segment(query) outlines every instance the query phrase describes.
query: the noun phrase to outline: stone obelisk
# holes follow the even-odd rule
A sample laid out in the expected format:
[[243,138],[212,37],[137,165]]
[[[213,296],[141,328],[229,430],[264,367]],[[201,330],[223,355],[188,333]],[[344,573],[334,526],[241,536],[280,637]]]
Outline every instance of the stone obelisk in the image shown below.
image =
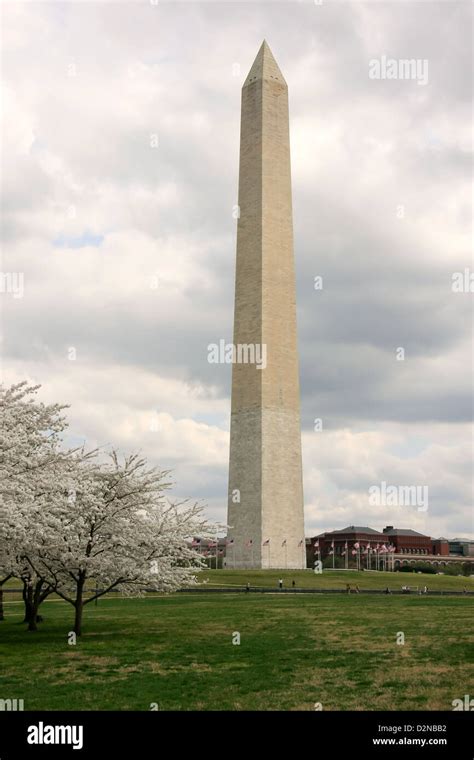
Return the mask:
[[253,345],[260,348],[260,357],[266,357],[266,363],[233,363],[229,478],[227,567],[284,568],[302,568],[306,566],[304,528],[299,389],[293,242],[288,99],[287,84],[265,40],[242,87],[239,186],[234,325],[234,347]]

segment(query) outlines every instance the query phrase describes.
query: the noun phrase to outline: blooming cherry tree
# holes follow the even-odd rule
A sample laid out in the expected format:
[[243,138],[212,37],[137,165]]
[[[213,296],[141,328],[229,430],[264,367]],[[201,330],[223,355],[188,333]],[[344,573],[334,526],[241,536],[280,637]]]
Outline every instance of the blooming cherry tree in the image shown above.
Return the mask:
[[[32,509],[39,507],[48,500],[48,495],[59,486],[54,476],[57,463],[68,455],[59,449],[62,433],[67,426],[62,411],[67,407],[57,404],[47,405],[38,401],[36,395],[39,387],[23,382],[7,388],[0,384],[0,589],[13,575],[23,580],[23,597],[25,601],[25,621],[30,622],[33,597],[45,591],[44,584],[38,589],[39,580],[31,572],[24,555],[26,544],[31,541],[34,524]],[[36,620],[32,620],[32,627],[36,626]]]
[[107,464],[78,460],[75,472],[70,468],[69,479],[75,478],[72,500],[65,494],[39,515],[47,542],[27,556],[33,572],[75,609],[74,632],[81,635],[83,610],[88,603],[116,589],[127,595],[141,595],[147,590],[170,592],[194,580],[196,571],[204,564],[189,542],[194,535],[209,532],[199,504],[173,503],[166,498],[168,472],[149,467],[145,459],[132,455],[121,460],[114,450]]
[[13,576],[22,579],[24,586],[25,618],[30,630],[36,630],[39,605],[53,591],[75,608],[74,631],[80,636],[84,605],[115,589],[129,595],[141,595],[147,590],[168,592],[192,582],[203,562],[190,543],[193,536],[210,534],[200,505],[186,502],[174,503],[167,498],[169,472],[151,467],[137,454],[121,459],[114,450],[105,462],[100,459],[98,451],[87,452],[83,449],[62,449],[61,436],[66,427],[62,406],[41,404],[35,397],[38,387],[22,383],[7,389],[0,386],[0,412],[2,419],[0,434],[0,591],[6,581]]

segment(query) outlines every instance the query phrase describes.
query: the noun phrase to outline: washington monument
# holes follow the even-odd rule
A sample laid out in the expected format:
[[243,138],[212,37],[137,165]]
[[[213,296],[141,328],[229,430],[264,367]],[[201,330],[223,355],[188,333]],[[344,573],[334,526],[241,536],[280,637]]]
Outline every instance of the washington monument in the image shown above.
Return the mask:
[[230,444],[227,567],[304,568],[306,564],[304,528],[299,393],[289,134],[288,87],[268,45],[264,40],[242,88],[239,182],[239,217],[238,221],[234,318],[234,346],[257,346],[266,357],[265,366],[242,361],[233,363]]

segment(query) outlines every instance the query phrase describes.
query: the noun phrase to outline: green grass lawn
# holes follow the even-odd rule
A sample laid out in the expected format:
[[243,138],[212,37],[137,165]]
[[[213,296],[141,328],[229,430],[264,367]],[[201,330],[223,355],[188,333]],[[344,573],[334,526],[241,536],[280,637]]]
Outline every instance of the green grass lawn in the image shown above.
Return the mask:
[[[0,698],[24,699],[26,710],[148,710],[153,702],[162,710],[313,710],[316,702],[326,710],[452,709],[452,700],[472,693],[473,661],[472,619],[473,599],[468,597],[379,596],[347,595],[180,594],[139,599],[106,598],[86,608],[83,638],[73,647],[66,642],[72,622],[72,607],[58,600],[47,601],[41,608],[44,619],[37,634],[25,632],[21,604],[9,601],[6,605],[7,619],[0,624]],[[233,632],[240,632],[241,645],[232,645]],[[396,637],[401,630],[405,636],[405,645],[397,645]]]
[[469,577],[399,572],[373,572],[350,570],[324,570],[319,575],[310,570],[287,571],[281,570],[251,570],[247,571],[226,569],[227,570],[206,570],[201,572],[198,577],[199,583],[205,583],[210,587],[240,587],[246,586],[247,580],[251,586],[278,588],[278,581],[280,577],[284,582],[284,588],[291,588],[293,579],[297,587],[304,588],[333,588],[345,589],[346,584],[358,585],[360,589],[384,589],[388,586],[391,590],[401,590],[401,585],[409,585],[412,589],[416,586],[422,587],[426,584],[430,590],[454,590],[461,591],[465,588],[474,592],[474,578]]

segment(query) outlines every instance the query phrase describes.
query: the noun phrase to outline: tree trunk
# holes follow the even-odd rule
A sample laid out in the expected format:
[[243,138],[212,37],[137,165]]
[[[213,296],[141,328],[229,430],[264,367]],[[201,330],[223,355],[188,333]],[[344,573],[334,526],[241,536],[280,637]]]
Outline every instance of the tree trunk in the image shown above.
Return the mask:
[[28,619],[28,626],[27,630],[30,631],[37,631],[37,607],[34,606],[36,605],[32,605],[29,621]]
[[81,636],[82,630],[83,601],[83,591],[85,579],[80,577],[77,586],[77,590],[75,604],[75,614],[74,631],[77,636]]
[[74,631],[77,636],[81,636],[82,630],[82,617],[83,607],[82,602],[76,602],[75,607],[75,614]]
[[28,605],[25,611],[25,620],[28,624],[28,631],[37,631],[37,622],[39,621],[38,610],[40,605],[44,598],[42,595],[43,581],[39,579],[34,588],[29,585],[27,595],[28,601]]
[[23,579],[23,588],[22,595],[25,607],[24,619],[23,623],[29,623],[31,618],[32,613],[33,599],[33,589],[27,581]]

